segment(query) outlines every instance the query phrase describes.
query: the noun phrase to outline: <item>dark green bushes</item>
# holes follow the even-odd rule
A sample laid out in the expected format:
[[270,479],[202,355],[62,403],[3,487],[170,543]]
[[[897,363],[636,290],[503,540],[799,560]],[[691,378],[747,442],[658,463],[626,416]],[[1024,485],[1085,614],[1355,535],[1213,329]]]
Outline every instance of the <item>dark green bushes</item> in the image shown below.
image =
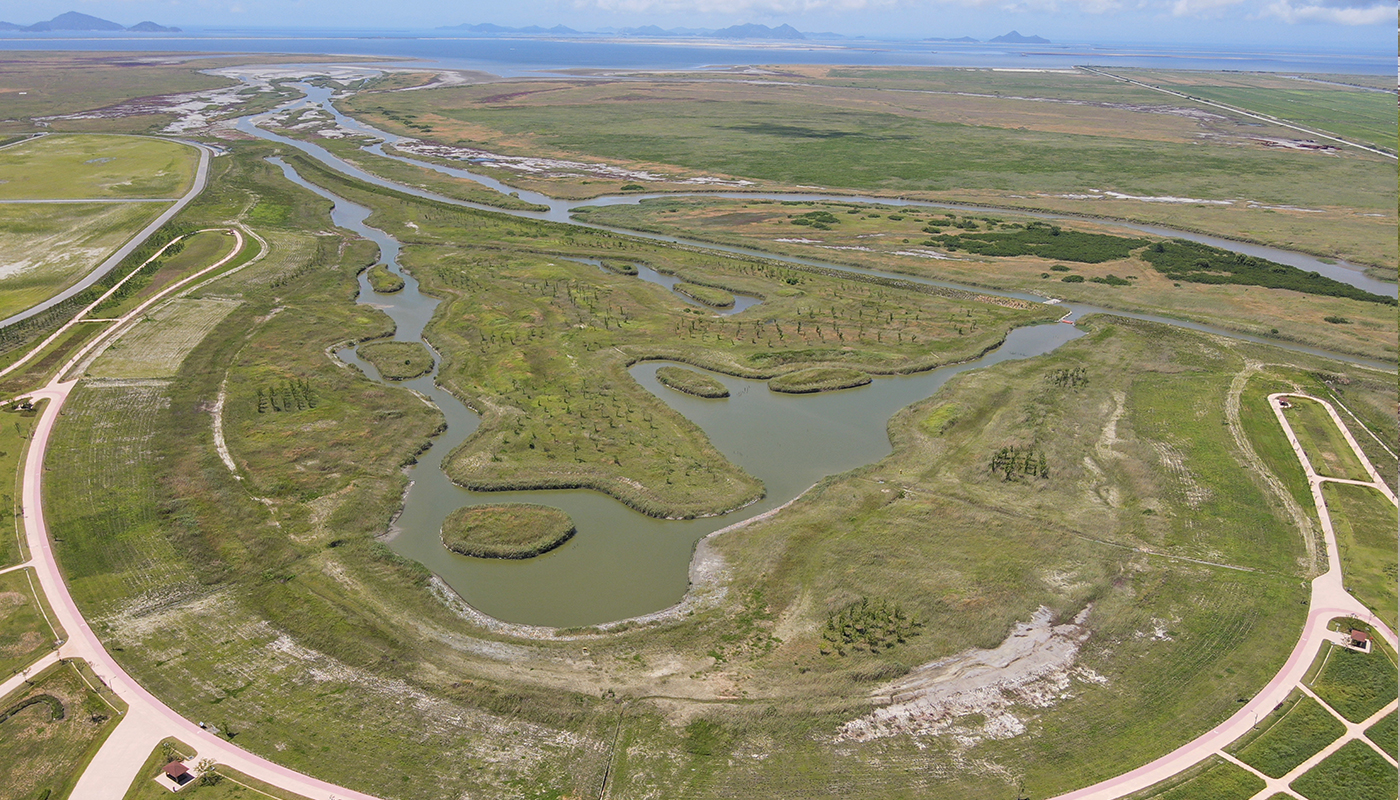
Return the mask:
[[1316,295],[1331,296],[1392,305],[1396,305],[1396,298],[1373,294],[1356,287],[1321,275],[1264,259],[1236,253],[1185,240],[1175,239],[1170,241],[1153,243],[1143,254],[1143,258],[1171,280],[1211,284],[1257,285],[1272,288],[1280,288]]

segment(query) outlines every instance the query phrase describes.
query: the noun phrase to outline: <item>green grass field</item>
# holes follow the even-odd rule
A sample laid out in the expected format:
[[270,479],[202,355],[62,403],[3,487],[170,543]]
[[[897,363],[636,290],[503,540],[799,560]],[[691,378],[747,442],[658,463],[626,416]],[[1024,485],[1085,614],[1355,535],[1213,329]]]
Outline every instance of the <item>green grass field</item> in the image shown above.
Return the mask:
[[37,417],[36,412],[10,411],[8,406],[0,415],[0,481],[0,541],[0,565],[9,566],[22,560],[24,536],[22,528],[22,518],[18,515],[19,471],[23,465],[21,459]]
[[1361,722],[1396,698],[1396,668],[1389,655],[1381,648],[1377,648],[1371,653],[1363,653],[1339,646],[1332,646],[1321,672],[1313,681],[1311,685],[1316,694],[1351,722]]
[[1328,482],[1322,487],[1337,537],[1347,587],[1393,629],[1396,624],[1397,576],[1400,567],[1397,563],[1396,508],[1374,488]]
[[36,597],[34,588],[37,584],[31,570],[17,570],[0,576],[0,675],[7,677],[28,666],[49,650],[61,636],[50,624]]
[[1187,780],[1172,779],[1167,787],[1160,790],[1151,790],[1131,796],[1136,800],[1228,800],[1247,800],[1266,786],[1262,780],[1237,766],[1213,756],[1204,768],[1195,770]]
[[1389,800],[1397,794],[1397,771],[1362,741],[1351,741],[1291,784],[1290,787],[1310,800]]
[[[207,230],[187,235],[139,274],[128,281],[108,300],[94,310],[92,317],[118,317],[135,308],[173,283],[218,262],[231,253],[237,240],[224,230]],[[261,248],[257,241],[245,235],[243,251],[227,265],[225,269],[230,269],[254,257]]]
[[33,686],[25,687],[3,699],[0,715],[5,715],[28,700],[43,698],[0,722],[0,736],[6,745],[0,749],[0,784],[5,787],[6,796],[18,798],[67,797],[82,767],[116,726],[116,713],[87,687],[75,666],[55,666],[36,677]]
[[382,264],[378,264],[368,269],[368,279],[374,291],[381,294],[391,294],[402,290],[405,285],[403,278],[389,270],[387,266]]
[[0,199],[18,199],[177,198],[189,190],[198,161],[198,153],[193,147],[166,140],[131,137],[70,134],[38,137],[0,152]]
[[732,307],[736,301],[731,293],[718,288],[681,282],[672,287],[674,291],[690,297],[708,306],[716,308],[725,308]]
[[1231,749],[1241,760],[1271,777],[1280,778],[1345,733],[1345,727],[1314,700],[1298,693],[1289,698],[1287,711],[1261,734],[1239,749]]
[[1320,475],[1354,480],[1371,481],[1370,477],[1339,429],[1325,409],[1320,404],[1301,398],[1288,398],[1291,407],[1283,411],[1314,469]]
[[1357,141],[1394,149],[1397,129],[1395,115],[1386,94],[1362,89],[1312,83],[1261,73],[1244,74],[1160,73],[1131,70],[1131,76],[1148,83],[1160,85],[1198,97],[1223,103]]
[[1397,749],[1400,749],[1400,743],[1397,743],[1397,715],[1392,713],[1370,727],[1366,732],[1367,737],[1393,756],[1397,756]]
[[165,204],[0,204],[0,283],[0,317],[7,317],[51,297],[94,269],[166,208]]

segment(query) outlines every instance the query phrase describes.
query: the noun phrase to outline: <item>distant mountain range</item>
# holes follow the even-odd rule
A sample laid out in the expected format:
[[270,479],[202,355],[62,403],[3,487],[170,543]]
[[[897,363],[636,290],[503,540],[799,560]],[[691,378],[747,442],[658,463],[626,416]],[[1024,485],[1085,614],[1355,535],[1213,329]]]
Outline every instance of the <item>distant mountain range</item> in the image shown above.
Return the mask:
[[[773,28],[763,25],[750,23],[719,29],[674,28],[667,30],[654,25],[638,27],[601,29],[593,33],[616,35],[652,37],[678,37],[734,39],[802,40],[808,38],[802,33],[786,23]],[[444,31],[461,31],[471,33],[491,35],[582,35],[586,33],[560,25],[548,29],[538,26],[516,27],[501,26],[489,23],[453,25],[437,28]]]
[[82,13],[70,11],[59,15],[50,20],[24,26],[6,22],[0,22],[0,31],[43,32],[66,31],[112,31],[154,33],[168,33],[181,32],[180,28],[162,26],[150,21],[144,21],[130,27]]

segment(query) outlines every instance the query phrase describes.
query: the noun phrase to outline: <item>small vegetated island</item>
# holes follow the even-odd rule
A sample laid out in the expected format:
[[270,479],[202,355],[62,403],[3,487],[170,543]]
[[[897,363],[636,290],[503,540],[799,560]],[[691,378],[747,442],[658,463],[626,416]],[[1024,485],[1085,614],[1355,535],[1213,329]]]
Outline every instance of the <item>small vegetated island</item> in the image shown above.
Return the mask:
[[716,308],[727,308],[736,304],[734,295],[722,289],[683,282],[677,284],[673,287],[675,291],[708,306]]
[[525,559],[543,554],[560,546],[575,534],[576,528],[568,514],[556,508],[531,504],[518,503],[466,507],[453,511],[444,522],[441,534],[445,547],[462,555],[480,558]]
[[872,378],[862,371],[841,367],[814,367],[793,372],[773,378],[768,384],[770,390],[783,393],[799,394],[832,391],[863,386],[872,382]]
[[718,399],[730,397],[728,389],[719,381],[707,375],[692,370],[679,367],[667,366],[658,369],[656,373],[657,380],[663,385],[676,391],[704,398]]
[[357,350],[358,354],[373,365],[385,379],[397,381],[407,380],[427,374],[433,369],[435,362],[429,351],[419,342],[409,342],[383,341],[363,344]]
[[385,294],[391,294],[401,291],[405,285],[403,278],[389,270],[387,265],[380,263],[369,268],[367,277],[372,288],[376,293]]

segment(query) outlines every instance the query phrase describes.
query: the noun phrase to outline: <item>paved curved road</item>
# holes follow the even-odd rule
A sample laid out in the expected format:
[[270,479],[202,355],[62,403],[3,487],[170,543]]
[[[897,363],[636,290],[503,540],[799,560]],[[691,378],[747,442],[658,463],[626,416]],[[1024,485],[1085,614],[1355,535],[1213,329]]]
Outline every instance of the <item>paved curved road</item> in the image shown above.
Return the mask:
[[[162,226],[182,210],[203,191],[207,182],[208,170],[212,149],[194,142],[161,138],[162,141],[178,141],[182,144],[196,148],[200,156],[193,184],[187,193],[174,201],[172,206],[164,212],[134,237],[75,284],[51,298],[21,312],[0,321],[0,328],[34,316],[76,295],[90,287],[144,242]],[[149,200],[139,200],[135,202],[153,202]]]

